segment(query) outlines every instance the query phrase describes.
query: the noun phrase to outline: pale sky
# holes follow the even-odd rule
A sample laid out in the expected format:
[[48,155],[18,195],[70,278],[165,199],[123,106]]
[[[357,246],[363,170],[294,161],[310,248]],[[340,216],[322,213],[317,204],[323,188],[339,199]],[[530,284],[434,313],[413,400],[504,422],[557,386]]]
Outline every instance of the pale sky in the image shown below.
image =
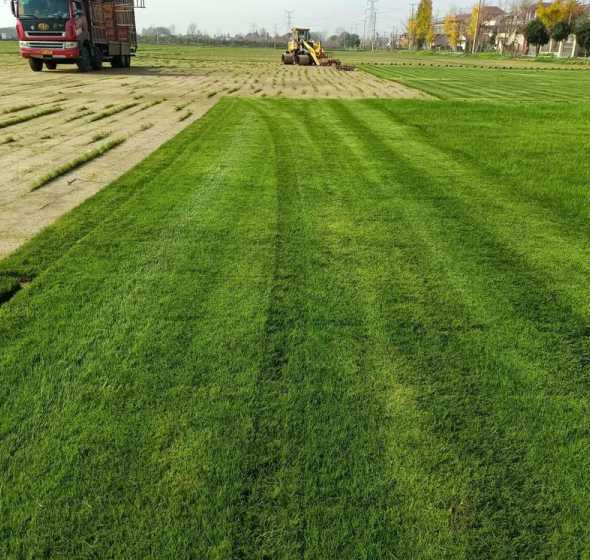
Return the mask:
[[[279,33],[287,32],[287,9],[293,9],[293,24],[313,28],[311,30],[333,32],[340,27],[362,35],[365,10],[367,4],[366,0],[189,0],[146,0],[147,9],[138,11],[138,29],[154,25],[166,26],[175,25],[177,32],[185,33],[188,23],[195,22],[199,29],[212,33],[221,32],[247,32],[254,27],[259,28],[264,27],[272,33],[276,25]],[[390,33],[395,25],[399,30],[409,11],[409,2],[419,0],[377,0],[378,18],[378,32],[383,33]],[[443,14],[451,4],[459,7],[470,4],[470,0],[465,2],[449,0],[434,0],[434,14]],[[12,26],[14,22],[8,4],[0,0],[0,27]]]

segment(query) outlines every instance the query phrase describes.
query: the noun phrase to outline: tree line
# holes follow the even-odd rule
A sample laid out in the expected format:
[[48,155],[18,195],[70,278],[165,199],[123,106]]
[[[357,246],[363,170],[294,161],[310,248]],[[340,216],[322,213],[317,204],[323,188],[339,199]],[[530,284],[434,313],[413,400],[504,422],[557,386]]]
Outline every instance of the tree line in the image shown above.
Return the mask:
[[[235,46],[268,47],[284,48],[289,40],[291,33],[281,34],[277,32],[272,33],[263,28],[246,33],[239,33],[235,34],[225,33],[212,34],[199,30],[195,23],[189,23],[185,33],[177,33],[175,26],[163,27],[163,26],[144,28],[139,35],[140,40],[147,43],[174,44],[214,45]],[[336,34],[330,34],[319,32],[311,32],[312,39],[322,41],[327,48],[336,49],[355,49],[361,46],[361,38],[357,35],[340,29]]]
[[[554,40],[560,43],[567,40],[572,34],[576,37],[577,43],[589,56],[590,52],[590,13],[576,0],[556,0],[549,4],[541,2],[534,6],[527,0],[522,0],[512,6],[511,13],[506,15],[501,23],[503,30],[513,34],[518,33],[522,34],[528,43],[535,46],[537,55],[541,47]],[[478,36],[485,23],[485,13],[480,13],[481,3],[472,7],[467,16],[458,14],[456,10],[449,10],[442,22],[442,34],[446,37],[449,47],[453,50],[457,50],[462,39],[473,46],[475,50],[486,45],[478,45]],[[417,11],[410,17],[406,26],[409,47],[417,50],[434,48],[436,37],[432,0],[420,0]],[[486,37],[495,45],[495,34],[496,30]],[[534,17],[527,17],[531,12]]]
[[541,47],[554,40],[560,43],[568,39],[570,35],[575,34],[578,43],[584,50],[586,55],[590,55],[590,14],[584,12],[583,8],[574,0],[557,0],[547,6],[541,3],[537,6],[536,17],[526,25],[523,32],[528,42],[536,47],[537,55]]

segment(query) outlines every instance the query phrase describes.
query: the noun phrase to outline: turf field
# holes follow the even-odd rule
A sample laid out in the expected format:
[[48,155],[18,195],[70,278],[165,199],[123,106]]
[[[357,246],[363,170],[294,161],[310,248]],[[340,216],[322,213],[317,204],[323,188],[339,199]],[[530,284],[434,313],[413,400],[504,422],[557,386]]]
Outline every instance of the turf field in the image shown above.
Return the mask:
[[[513,58],[489,53],[482,53],[476,56],[446,52],[382,50],[372,52],[368,50],[347,50],[329,49],[329,54],[347,63],[358,64],[411,64],[492,67],[501,66],[519,68],[587,68],[590,62],[587,58],[565,59],[545,57],[534,58],[524,57]],[[232,61],[246,63],[275,62],[280,59],[285,46],[278,44],[276,48],[211,46],[197,45],[161,45],[140,43],[139,59],[158,64],[175,63],[179,61],[223,62]],[[0,42],[0,55],[2,50]]]
[[466,65],[418,65],[414,63],[398,64],[362,64],[361,69],[383,79],[394,81],[423,91],[438,99],[503,100],[530,102],[548,101],[569,102],[590,101],[590,70],[581,67],[577,68],[567,67],[549,69],[537,67],[531,68],[481,66],[477,67]]
[[[590,286],[589,199],[590,161],[584,139],[590,131],[589,104],[519,104],[425,100],[306,101],[227,98],[134,169],[0,263],[0,273],[24,286],[0,310],[0,490],[0,556],[19,558],[583,558],[590,554]],[[294,145],[323,147],[294,158]]]
[[199,119],[222,97],[273,97],[303,99],[332,98],[375,98],[426,97],[422,92],[362,72],[341,72],[330,68],[292,67],[279,64],[280,52],[268,49],[149,46],[141,45],[131,69],[113,69],[108,64],[99,72],[81,74],[73,67],[65,65],[33,75],[25,60],[20,58],[16,42],[0,42],[0,167],[2,174],[0,189],[0,259],[14,251],[60,217],[115,180],[192,122]]

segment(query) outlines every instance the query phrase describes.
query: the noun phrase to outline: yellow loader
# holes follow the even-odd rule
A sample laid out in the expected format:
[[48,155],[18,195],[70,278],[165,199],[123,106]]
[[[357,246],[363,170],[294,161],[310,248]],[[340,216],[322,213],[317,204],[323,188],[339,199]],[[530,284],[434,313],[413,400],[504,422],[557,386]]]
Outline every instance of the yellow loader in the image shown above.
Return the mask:
[[288,65],[317,66],[341,66],[340,61],[328,57],[320,42],[311,40],[310,29],[306,28],[292,28],[292,37],[288,44],[287,50],[282,56],[282,63]]

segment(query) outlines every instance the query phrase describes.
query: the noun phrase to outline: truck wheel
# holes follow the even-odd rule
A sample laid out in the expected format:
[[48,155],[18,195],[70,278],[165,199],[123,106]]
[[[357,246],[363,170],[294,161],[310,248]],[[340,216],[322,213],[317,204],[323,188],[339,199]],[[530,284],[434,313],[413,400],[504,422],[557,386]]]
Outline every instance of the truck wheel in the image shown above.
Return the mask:
[[48,70],[56,70],[57,68],[57,63],[54,61],[49,61],[45,62],[45,65]]
[[43,61],[38,59],[32,58],[30,60],[29,58],[29,63],[30,67],[33,72],[41,72],[43,68]]
[[77,62],[77,65],[80,72],[85,73],[90,71],[92,67],[92,59],[89,51],[87,47],[83,47],[81,50],[80,57]]
[[129,55],[123,55],[122,58],[122,67],[125,68],[130,68],[131,64],[131,56]]
[[120,55],[116,55],[112,57],[111,64],[112,68],[122,68],[122,58]]
[[97,48],[94,52],[91,63],[92,69],[97,71],[102,70],[103,65],[102,54]]

